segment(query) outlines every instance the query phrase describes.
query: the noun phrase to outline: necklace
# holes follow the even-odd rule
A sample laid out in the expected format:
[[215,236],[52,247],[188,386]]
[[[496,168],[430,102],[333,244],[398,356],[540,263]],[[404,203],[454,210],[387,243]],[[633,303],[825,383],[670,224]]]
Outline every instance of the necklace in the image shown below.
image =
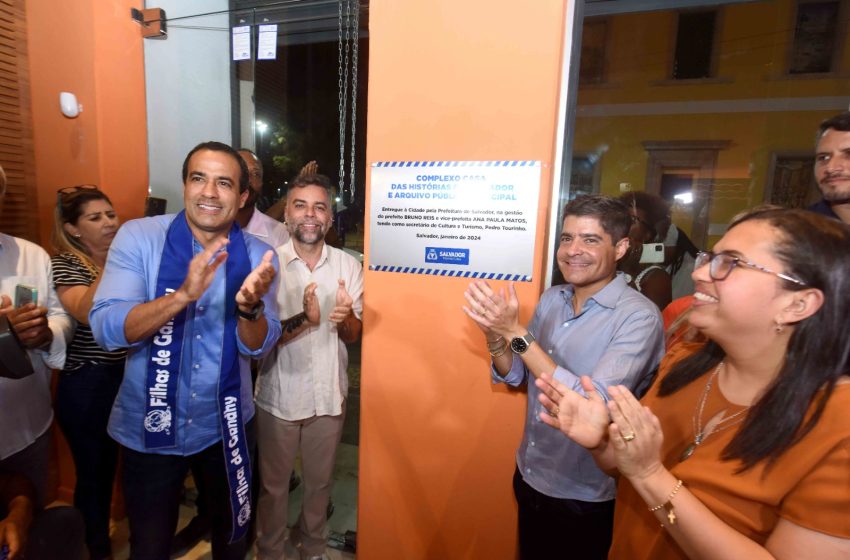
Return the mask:
[[[710,435],[741,423],[745,418],[744,413],[748,411],[750,407],[748,406],[730,416],[724,418],[714,423],[709,421],[704,428],[702,421],[704,409],[714,381],[724,364],[722,360],[707,381],[699,403],[698,409],[692,419],[692,424],[694,436],[693,440],[683,451],[678,458],[680,463],[691,457],[699,445],[705,441]],[[735,422],[731,421],[738,418]]]

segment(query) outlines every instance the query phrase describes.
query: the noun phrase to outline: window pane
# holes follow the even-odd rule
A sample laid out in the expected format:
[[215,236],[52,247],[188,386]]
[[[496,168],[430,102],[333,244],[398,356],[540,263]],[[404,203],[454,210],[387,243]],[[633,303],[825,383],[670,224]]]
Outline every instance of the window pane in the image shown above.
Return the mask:
[[803,73],[821,73],[830,72],[835,49],[837,25],[839,13],[839,1],[827,2],[799,3],[797,10],[793,48],[788,72],[792,74]]
[[[850,104],[850,49],[844,12],[829,11],[847,2],[765,0],[724,4],[721,9],[688,11],[674,9],[605,15],[604,87],[579,80],[570,155],[571,176],[564,179],[556,212],[561,212],[564,202],[589,191],[615,196],[634,190],[658,194],[672,205],[672,223],[700,249],[711,249],[725,232],[731,218],[741,211],[768,202],[805,208],[821,199],[812,170],[816,130],[822,121],[846,110]],[[805,14],[810,22],[832,20],[833,41],[816,48],[833,54],[830,73],[789,76],[789,58],[800,33],[791,22]],[[676,74],[669,73],[675,59]]]
[[604,83],[604,77],[606,46],[607,20],[601,18],[586,20],[583,27],[580,67],[580,80],[583,84]]
[[715,26],[716,12],[711,10],[706,12],[687,12],[679,14],[673,73],[673,79],[690,79],[710,77]]

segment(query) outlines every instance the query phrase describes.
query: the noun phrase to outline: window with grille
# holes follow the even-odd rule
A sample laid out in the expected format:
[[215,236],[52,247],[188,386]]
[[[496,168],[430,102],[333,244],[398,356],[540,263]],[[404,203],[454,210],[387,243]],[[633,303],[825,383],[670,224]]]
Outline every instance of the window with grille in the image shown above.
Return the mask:
[[594,18],[585,20],[583,26],[579,81],[581,85],[603,83],[605,79],[606,44],[607,40],[608,22],[606,18]]
[[828,73],[833,71],[833,64],[837,47],[840,43],[838,36],[840,16],[840,0],[830,1],[798,2],[794,25],[794,34],[788,69],[788,74],[805,74]]

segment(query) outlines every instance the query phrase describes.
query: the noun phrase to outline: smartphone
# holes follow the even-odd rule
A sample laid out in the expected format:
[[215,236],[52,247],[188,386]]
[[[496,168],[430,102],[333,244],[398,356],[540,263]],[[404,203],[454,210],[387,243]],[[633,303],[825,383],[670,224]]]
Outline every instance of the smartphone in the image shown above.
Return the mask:
[[664,252],[664,243],[649,243],[642,245],[642,253],[639,262],[644,264],[655,263],[663,263],[665,255]]
[[20,307],[29,303],[32,303],[38,306],[38,291],[36,287],[22,284],[17,284],[15,291],[15,307]]

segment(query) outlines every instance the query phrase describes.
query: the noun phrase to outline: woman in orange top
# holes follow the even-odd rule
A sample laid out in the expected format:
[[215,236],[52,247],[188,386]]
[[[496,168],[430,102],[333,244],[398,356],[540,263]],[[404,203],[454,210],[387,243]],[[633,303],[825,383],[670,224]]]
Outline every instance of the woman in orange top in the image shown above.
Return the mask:
[[688,318],[694,299],[694,295],[688,295],[674,300],[662,310],[662,318],[664,326],[666,348],[668,351],[674,346],[680,342],[693,342],[697,341],[701,342],[705,339],[688,323]]
[[640,404],[624,387],[610,388],[608,406],[587,381],[583,383],[588,399],[550,379],[537,382],[547,411],[540,418],[591,451],[601,468],[620,475],[611,559],[850,559],[850,331],[850,227],[801,210],[756,210],[736,220],[712,252],[699,254],[693,275],[697,290],[689,321],[709,340],[703,344],[680,344],[663,360],[659,380]]

